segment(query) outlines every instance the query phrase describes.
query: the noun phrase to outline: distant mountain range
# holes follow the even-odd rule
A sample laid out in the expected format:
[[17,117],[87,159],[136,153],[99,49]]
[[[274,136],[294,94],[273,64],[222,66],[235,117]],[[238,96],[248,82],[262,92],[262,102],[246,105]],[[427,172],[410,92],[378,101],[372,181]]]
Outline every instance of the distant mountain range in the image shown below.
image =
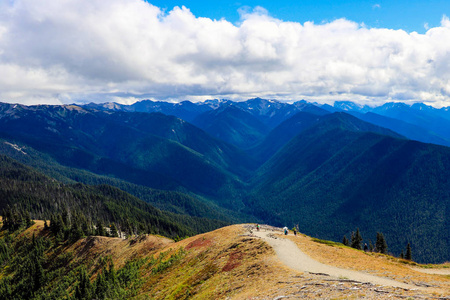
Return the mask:
[[[274,225],[291,227],[298,224],[301,231],[316,237],[339,240],[358,228],[371,238],[381,231],[386,237],[390,251],[398,255],[409,241],[415,250],[415,259],[424,262],[441,262],[450,259],[450,148],[450,114],[447,109],[437,109],[421,104],[410,106],[399,103],[390,103],[374,108],[347,102],[336,102],[334,106],[313,104],[303,101],[288,103],[256,98],[243,102],[212,100],[199,103],[184,102],[178,103],[143,101],[128,106],[115,103],[55,106],[27,106],[12,104],[0,104],[0,153],[16,160],[62,182],[112,185],[165,211],[193,217],[206,217],[217,222],[264,222]],[[166,198],[149,196],[156,191],[170,191]]]
[[404,103],[389,103],[376,107],[364,106],[348,101],[336,101],[333,106],[310,103],[303,100],[291,104],[277,101],[257,98],[241,102],[234,102],[227,100],[209,100],[204,102],[194,103],[187,101],[179,103],[172,103],[146,100],[130,105],[124,105],[113,103],[96,104],[92,103],[84,106],[86,108],[93,108],[99,110],[107,110],[137,112],[160,112],[167,115],[172,115],[190,122],[204,113],[229,106],[235,106],[251,114],[270,129],[272,129],[281,123],[300,111],[311,113],[315,115],[322,115],[333,112],[347,112],[367,122],[395,131],[409,139],[442,145],[450,146],[450,108],[446,107],[439,109],[421,103],[417,103],[410,106]]

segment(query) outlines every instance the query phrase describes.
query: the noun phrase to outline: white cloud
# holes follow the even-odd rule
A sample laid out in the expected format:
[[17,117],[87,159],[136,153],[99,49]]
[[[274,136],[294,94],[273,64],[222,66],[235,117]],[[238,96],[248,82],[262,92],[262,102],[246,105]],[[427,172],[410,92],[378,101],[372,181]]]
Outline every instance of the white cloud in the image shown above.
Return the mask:
[[94,101],[98,102],[115,101],[126,103],[142,98],[165,99],[244,98],[258,96],[289,100],[306,99],[313,101],[329,101],[346,99],[364,103],[380,103],[399,99],[411,101],[422,100],[441,106],[450,104],[450,20],[444,15],[440,27],[431,28],[424,34],[410,33],[400,30],[372,29],[344,19],[322,24],[285,22],[272,18],[264,8],[246,9],[240,11],[241,19],[238,24],[194,16],[186,7],[178,7],[166,12],[142,0],[40,0],[0,0],[0,101],[31,103],[62,103]]

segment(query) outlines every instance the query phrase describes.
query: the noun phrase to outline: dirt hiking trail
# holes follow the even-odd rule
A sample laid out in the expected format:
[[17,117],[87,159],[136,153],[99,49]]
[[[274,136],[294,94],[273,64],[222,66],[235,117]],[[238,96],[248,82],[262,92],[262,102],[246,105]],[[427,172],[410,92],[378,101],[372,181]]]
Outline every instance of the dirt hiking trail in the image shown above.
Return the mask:
[[318,273],[327,275],[338,278],[352,280],[360,282],[366,282],[378,285],[396,287],[412,290],[422,289],[415,286],[411,285],[386,278],[376,276],[357,271],[339,268],[321,263],[311,258],[299,249],[295,243],[287,239],[282,238],[280,235],[272,231],[259,231],[254,230],[253,234],[267,242],[274,250],[281,261],[287,266],[298,271],[316,274]]

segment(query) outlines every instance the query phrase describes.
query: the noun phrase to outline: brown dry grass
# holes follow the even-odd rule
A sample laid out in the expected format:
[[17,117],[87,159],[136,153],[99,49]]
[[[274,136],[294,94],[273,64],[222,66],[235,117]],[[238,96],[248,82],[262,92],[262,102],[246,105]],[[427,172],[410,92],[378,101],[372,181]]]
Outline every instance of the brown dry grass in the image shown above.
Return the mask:
[[[241,226],[230,226],[215,231],[190,238],[174,244],[170,247],[174,252],[181,248],[186,250],[186,255],[180,263],[170,272],[165,273],[147,283],[141,296],[146,296],[152,299],[223,299],[229,297],[233,299],[244,299],[246,294],[254,296],[260,294],[257,290],[262,290],[261,294],[266,294],[265,290],[268,285],[274,285],[284,277],[286,269],[273,259],[273,251],[262,241],[243,235],[245,232]],[[150,272],[146,275],[150,277]],[[167,248],[161,250],[167,251]]]
[[[337,267],[361,271],[393,279],[413,285],[416,284],[420,286],[426,285],[437,286],[431,291],[439,294],[446,295],[450,295],[450,280],[449,276],[428,274],[413,270],[410,266],[421,267],[421,265],[413,262],[378,253],[365,252],[341,245],[333,245],[321,243],[305,235],[300,234],[296,236],[290,235],[286,237],[294,242],[307,254],[319,262]],[[448,264],[436,265],[434,267],[441,268],[448,266]]]
[[[294,299],[306,298],[335,299],[387,299],[393,297],[419,297],[430,298],[450,295],[450,277],[425,274],[412,270],[406,265],[398,260],[383,255],[368,253],[344,247],[331,246],[315,242],[310,238],[302,235],[286,237],[296,242],[303,251],[318,261],[339,267],[352,269],[392,278],[409,283],[425,283],[440,286],[427,292],[419,291],[407,291],[397,288],[383,288],[351,282],[347,282],[324,276],[298,272],[288,268],[281,263],[270,246],[258,238],[252,236],[247,227],[242,225],[233,225],[186,239],[176,243],[166,238],[147,235],[124,240],[119,238],[93,237],[82,239],[69,247],[60,250],[64,252],[72,252],[75,262],[83,263],[92,269],[102,257],[111,257],[116,268],[123,266],[127,261],[142,258],[147,259],[141,269],[141,284],[136,299],[273,299],[280,296],[288,296]],[[162,261],[168,261],[172,255],[178,255],[173,264],[163,271],[154,273],[151,261],[164,257]],[[37,222],[23,234],[42,233],[43,221]]]

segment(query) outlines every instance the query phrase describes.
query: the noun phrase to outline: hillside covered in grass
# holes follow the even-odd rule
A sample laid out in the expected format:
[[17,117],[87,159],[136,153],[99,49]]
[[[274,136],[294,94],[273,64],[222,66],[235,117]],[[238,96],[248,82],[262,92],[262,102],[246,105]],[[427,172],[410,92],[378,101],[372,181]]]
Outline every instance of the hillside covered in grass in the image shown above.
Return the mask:
[[[444,275],[432,275],[413,270],[411,266],[418,268],[423,266],[380,254],[363,252],[335,243],[324,243],[302,235],[288,237],[310,256],[323,263],[361,271],[398,280],[417,287],[417,289],[406,289],[374,285],[318,274],[297,272],[284,266],[267,243],[251,234],[248,225],[234,225],[199,235],[177,242],[162,237],[142,235],[125,239],[96,236],[87,237],[76,241],[57,242],[50,229],[44,229],[44,222],[37,221],[27,230],[13,233],[5,230],[0,232],[1,265],[0,282],[0,299],[128,299],[133,298],[172,299],[264,299],[285,296],[313,298],[335,297],[356,298],[365,297],[383,299],[395,297],[444,297],[450,286],[450,279]],[[277,228],[263,226],[263,230],[268,230],[277,235]],[[436,267],[449,267],[445,265]]]

